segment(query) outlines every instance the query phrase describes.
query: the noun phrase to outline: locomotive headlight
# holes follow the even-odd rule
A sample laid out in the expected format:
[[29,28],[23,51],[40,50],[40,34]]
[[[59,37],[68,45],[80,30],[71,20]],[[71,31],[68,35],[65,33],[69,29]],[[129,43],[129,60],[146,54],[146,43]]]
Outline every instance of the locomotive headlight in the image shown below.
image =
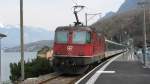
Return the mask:
[[53,53],[56,55],[59,55],[58,52]]
[[82,48],[79,52],[79,56],[84,56],[84,52]]
[[66,63],[62,62],[60,63],[63,65]]
[[79,56],[84,56],[84,54],[85,53],[81,52],[80,51]]
[[53,54],[57,55],[61,55],[60,52],[56,52]]

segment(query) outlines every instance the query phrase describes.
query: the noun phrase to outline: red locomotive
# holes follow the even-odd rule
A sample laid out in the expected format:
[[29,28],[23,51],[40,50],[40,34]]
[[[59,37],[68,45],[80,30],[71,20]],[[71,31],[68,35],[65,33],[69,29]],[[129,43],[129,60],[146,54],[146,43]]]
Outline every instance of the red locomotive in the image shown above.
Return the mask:
[[81,67],[83,71],[87,68],[87,65],[89,65],[95,62],[97,62],[104,58],[105,52],[105,40],[103,35],[97,33],[90,28],[86,27],[81,27],[77,26],[79,27],[60,27],[56,29],[54,48],[54,58],[53,63],[54,61],[54,67],[56,67],[56,71],[63,72],[63,71],[69,73],[76,72],[83,72],[77,70],[82,70],[80,69]]
[[[53,64],[55,71],[63,73],[80,74],[86,71],[89,66],[90,65],[94,63],[99,62],[106,57],[105,54],[107,50],[107,49],[110,44],[112,45],[116,45],[121,46],[113,42],[105,40],[105,37],[100,33],[98,33],[92,28],[80,25],[79,26],[80,22],[79,22],[77,17],[77,13],[76,11],[74,12],[76,17],[77,21],[74,26],[58,27],[55,32],[55,40],[53,50],[54,48],[53,59]],[[108,44],[109,42],[109,45]]]

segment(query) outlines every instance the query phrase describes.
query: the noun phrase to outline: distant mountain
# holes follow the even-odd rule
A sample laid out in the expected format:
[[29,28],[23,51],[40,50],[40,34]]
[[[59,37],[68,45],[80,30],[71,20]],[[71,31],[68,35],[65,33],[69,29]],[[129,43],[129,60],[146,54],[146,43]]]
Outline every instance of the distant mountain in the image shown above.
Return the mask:
[[[144,0],[125,0],[125,1],[121,6],[118,11],[120,14],[120,12],[124,12],[135,9],[140,8],[142,7],[139,5],[138,6],[139,2],[143,2]],[[147,2],[145,3],[150,3],[150,0],[145,0]],[[145,5],[149,7],[150,5],[147,4]]]
[[[138,4],[144,1],[144,0],[125,0],[124,2],[120,7],[117,12],[113,12],[111,11],[107,13],[106,14],[103,19],[105,19],[111,17],[116,14],[119,13],[127,12],[132,10],[142,8],[141,5]],[[145,3],[150,3],[150,0],[145,0],[147,2]],[[150,4],[146,4],[146,7],[150,7]]]
[[119,12],[124,12],[129,10],[134,9],[137,7],[137,3],[142,0],[125,0],[125,1],[121,6],[118,11]]
[[106,14],[104,17],[104,18],[108,18],[111,17],[117,13],[111,11],[107,13]]
[[[42,48],[46,46],[51,47],[52,49],[53,44],[53,40],[43,40],[35,42],[34,42],[26,44],[25,44],[24,48],[25,46],[24,51],[29,52],[36,52],[40,50]],[[16,47],[9,48],[4,50],[6,52],[19,52],[20,50],[20,46],[16,46]]]
[[[29,43],[42,40],[53,40],[54,38],[54,32],[52,31],[44,30],[46,29],[36,27],[24,26],[24,39],[25,43]],[[0,24],[0,33],[6,34],[7,36],[7,37],[2,39],[2,44],[3,48],[8,48],[20,45],[20,29],[18,25],[17,26],[11,25],[4,25]]]

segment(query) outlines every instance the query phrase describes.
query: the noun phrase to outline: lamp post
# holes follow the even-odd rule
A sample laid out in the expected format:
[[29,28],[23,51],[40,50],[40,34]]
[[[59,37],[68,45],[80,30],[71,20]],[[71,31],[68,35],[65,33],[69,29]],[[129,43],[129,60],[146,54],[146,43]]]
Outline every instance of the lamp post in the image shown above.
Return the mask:
[[146,10],[145,5],[148,4],[150,4],[144,0],[142,1],[144,2],[138,2],[138,5],[141,5],[143,8],[143,29],[144,43],[143,47],[144,49],[143,56],[144,66],[147,67],[146,59],[147,55],[147,44],[146,39],[147,41],[146,28]]
[[2,34],[0,34],[0,84],[2,84],[1,77],[1,39],[4,37],[6,37],[6,35]]
[[25,77],[24,74],[24,36],[23,23],[23,0],[20,0],[20,36],[21,50],[21,80],[23,81]]

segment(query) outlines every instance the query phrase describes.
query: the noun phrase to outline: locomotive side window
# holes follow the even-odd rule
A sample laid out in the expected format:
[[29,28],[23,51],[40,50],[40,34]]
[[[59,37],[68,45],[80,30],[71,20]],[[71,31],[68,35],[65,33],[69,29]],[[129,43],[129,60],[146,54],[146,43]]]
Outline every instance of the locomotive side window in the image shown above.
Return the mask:
[[89,32],[87,32],[86,37],[86,43],[91,43],[91,33]]
[[90,38],[90,33],[89,33],[85,31],[76,31],[75,33],[74,31],[73,38],[73,43],[77,44],[81,44],[90,43],[91,37]]
[[55,41],[58,43],[67,43],[68,37],[68,32],[66,31],[58,31],[57,30],[56,35]]

